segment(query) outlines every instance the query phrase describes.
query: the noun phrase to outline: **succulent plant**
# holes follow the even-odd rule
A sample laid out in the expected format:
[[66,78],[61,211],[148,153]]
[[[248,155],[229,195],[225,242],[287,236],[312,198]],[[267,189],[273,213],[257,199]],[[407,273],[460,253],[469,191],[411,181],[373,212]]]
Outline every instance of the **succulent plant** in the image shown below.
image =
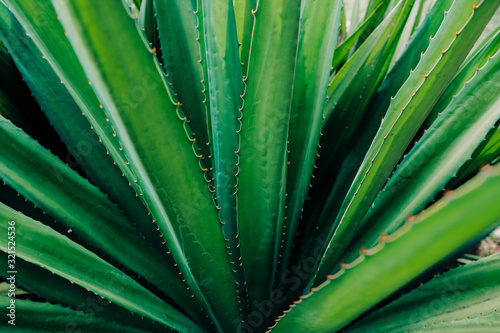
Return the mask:
[[397,332],[422,331],[451,332],[498,332],[500,325],[500,255],[477,259],[456,261],[500,224],[500,130],[500,27],[485,35],[484,30],[500,5],[498,0],[370,0],[363,20],[356,9],[348,20],[341,0],[0,0],[0,199],[1,275],[4,279],[0,304],[6,311],[0,331],[57,332],[209,332]]

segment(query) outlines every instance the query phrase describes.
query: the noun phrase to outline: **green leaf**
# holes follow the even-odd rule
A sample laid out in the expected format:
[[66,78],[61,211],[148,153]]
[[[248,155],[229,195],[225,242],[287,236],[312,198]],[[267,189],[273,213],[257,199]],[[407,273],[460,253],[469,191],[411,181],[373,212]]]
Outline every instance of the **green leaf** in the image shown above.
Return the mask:
[[451,180],[446,187],[453,188],[478,171],[480,168],[482,166],[489,163],[494,163],[499,156],[500,158],[500,132],[499,128],[498,121],[489,137],[485,138],[486,142],[485,146],[479,146],[473,155],[473,160],[468,163],[464,164],[461,169],[457,173],[457,177]]
[[304,2],[304,6],[300,21],[299,40],[295,76],[293,84],[293,94],[289,133],[289,163],[287,177],[287,193],[285,215],[285,224],[281,232],[280,255],[277,278],[280,284],[289,258],[304,202],[310,185],[317,153],[323,117],[323,108],[326,97],[330,70],[337,39],[342,4],[342,0],[330,1],[323,0],[319,1],[308,0]]
[[498,327],[500,324],[500,317],[497,312],[486,315],[481,315],[477,317],[473,318],[466,318],[458,320],[454,320],[450,322],[437,324],[437,325],[424,328],[425,330],[442,333],[467,333],[472,332],[479,329],[481,333],[494,333],[498,331]]
[[258,0],[234,0],[234,5],[235,17],[237,29],[238,40],[240,44],[240,48],[241,70],[243,76],[247,77],[248,65],[248,61],[252,37],[254,33],[254,15],[253,11],[256,9]]
[[[69,37],[81,60],[96,92],[102,101],[130,160],[144,199],[166,241],[177,264],[192,291],[202,302],[218,328],[223,327],[228,330],[238,322],[238,307],[233,275],[226,250],[220,223],[197,158],[193,152],[193,143],[186,135],[184,120],[179,118],[165,85],[164,77],[153,53],[144,42],[134,22],[124,9],[122,3],[110,1],[89,4],[89,0],[54,1]],[[141,91],[142,100],[129,103],[129,98],[137,91]]]
[[326,205],[329,194],[335,182],[340,165],[349,151],[349,143],[357,139],[355,135],[363,118],[369,113],[368,104],[384,77],[389,65],[405,23],[411,11],[413,1],[402,1],[390,14],[348,61],[334,77],[328,90],[329,96],[324,109],[326,119],[323,129],[324,134],[320,141],[321,147],[320,152],[322,157],[317,160],[317,169],[314,176],[321,181],[313,182],[313,187],[309,192],[311,212],[306,216],[307,222],[305,236],[307,246],[298,257],[299,262],[310,256],[317,251],[317,237],[320,236],[323,242],[327,240],[340,205],[342,196],[338,197],[336,201]]
[[357,41],[356,49],[360,47],[371,34],[381,23],[384,19],[385,15],[389,8],[391,1],[389,0],[370,0],[365,14],[364,21],[377,9],[375,15],[368,26],[360,36]]
[[[9,283],[6,281],[0,283],[0,295],[2,296],[6,296],[11,292],[10,287],[10,283]],[[16,295],[24,295],[29,294],[28,292],[16,286]],[[2,256],[5,258],[5,262],[7,262],[8,258],[6,253],[5,255]],[[4,278],[10,277],[5,274],[7,276]]]
[[[131,184],[135,185],[133,181],[135,177],[128,167],[128,159],[120,149],[122,148],[115,136],[115,132],[108,122],[101,105],[91,87],[82,66],[70,44],[64,35],[64,29],[58,21],[56,13],[49,0],[38,1],[26,0],[6,0],[5,2],[24,28],[27,34],[37,46],[59,77],[80,108],[82,113],[87,116],[94,129],[99,136],[113,158]],[[11,18],[6,17],[4,10],[1,11],[7,27],[14,24]]]
[[362,34],[369,24],[371,20],[375,18],[375,14],[380,7],[379,5],[375,10],[353,33],[349,35],[349,37],[336,47],[332,63],[332,70],[338,71],[349,58],[349,53],[361,34]]
[[214,168],[215,196],[220,220],[223,225],[223,231],[238,287],[239,303],[246,302],[245,288],[244,283],[245,278],[241,262],[241,255],[239,245],[237,219],[237,195],[238,183],[241,119],[241,111],[243,103],[243,79],[241,73],[241,64],[239,59],[238,44],[234,10],[232,1],[222,0],[203,0],[203,14],[205,37],[205,47],[207,63],[213,148],[214,152],[213,161]]
[[318,160],[318,170],[315,175],[320,178],[331,172],[345,155],[348,142],[352,140],[355,131],[367,111],[367,105],[381,83],[386,73],[400,37],[411,10],[414,0],[400,2],[398,6],[374,32],[335,76],[328,90],[328,99],[325,105],[324,112],[326,119],[323,129],[325,136],[321,139],[322,151],[328,156]]
[[[335,275],[329,275],[326,281],[291,307],[277,323],[272,332],[287,332],[301,325],[304,321],[308,322],[307,332],[321,332],[338,330],[418,276],[453,253],[460,247],[492,230],[499,224],[500,206],[493,204],[492,198],[500,196],[500,166],[487,170],[452,194],[446,197],[405,225],[391,236],[383,236],[375,248],[362,250],[359,257],[354,262],[347,264]],[[353,285],[358,287],[353,290]]]
[[247,282],[251,311],[255,306],[253,300],[259,302],[270,299],[276,264],[279,231],[283,226],[287,159],[287,145],[294,74],[296,64],[300,10],[300,1],[285,1],[271,2],[261,2],[254,13],[255,17],[254,39],[252,40],[244,101],[241,136],[241,141],[238,183],[238,227],[241,243],[241,248]]
[[484,148],[479,155],[477,159],[476,163],[481,164],[485,163],[480,160],[494,161],[494,158],[496,158],[500,155],[499,150],[500,152],[500,134],[498,130],[498,126],[497,124],[497,129],[488,141],[488,142]]
[[[428,47],[429,41],[428,35],[434,35],[444,18],[443,7],[449,9],[453,0],[444,0],[437,2],[411,40],[402,57],[400,57],[381,85],[368,107],[370,111],[366,113],[354,135],[355,140],[348,145],[347,153],[340,166],[324,206],[318,204],[314,205],[315,210],[309,213],[311,217],[308,217],[308,226],[316,224],[318,220],[317,216],[323,211],[328,212],[332,217],[336,215],[354,178],[373,139],[380,126],[380,121],[383,117],[389,105],[391,99],[407,78],[411,69],[415,67],[421,57],[421,53]],[[321,244],[327,238],[333,222],[331,218],[325,218],[320,221],[327,222],[326,226],[318,225],[320,236],[307,236],[308,242],[303,245],[311,247],[309,251],[304,253],[313,254],[314,259],[318,258]],[[315,227],[309,229],[315,232]]]
[[[15,252],[17,257],[27,260],[43,267],[100,295],[115,303],[141,315],[178,330],[188,332],[200,332],[199,327],[181,313],[162,301],[119,270],[98,257],[93,253],[40,223],[12,210],[0,203],[0,216],[4,222],[0,226],[2,233],[6,236],[10,226],[15,226]],[[13,245],[8,245],[9,241],[7,237],[2,237],[0,241],[1,250],[7,251]],[[79,262],[75,266],[75,260]]]
[[354,33],[358,31],[359,31],[360,11],[360,6],[361,0],[354,0],[354,5],[353,3],[352,8],[350,22],[350,27],[348,33],[349,36],[353,34],[354,29],[357,29]]
[[412,36],[417,28],[419,27],[422,19],[422,15],[424,12],[424,7],[426,3],[426,0],[422,0],[419,5],[414,22],[411,32],[410,36]]
[[427,330],[441,332],[495,332],[500,322],[500,316],[497,311],[500,298],[498,287],[498,275],[500,271],[500,255],[494,255],[460,267],[447,272],[405,295],[381,309],[371,314],[347,331],[352,332],[366,332],[367,328],[371,332],[399,332]]
[[347,35],[346,30],[346,17],[344,5],[342,7],[341,13],[339,26],[339,30],[340,36],[337,37],[337,43],[341,43],[338,41],[343,41],[345,40]]
[[157,34],[155,16],[154,3],[153,5],[154,0],[144,0],[140,5],[140,12],[138,20],[139,25],[143,31],[147,39],[151,45],[156,45]]
[[188,122],[198,147],[197,154],[202,156],[203,165],[208,169],[212,168],[210,160],[211,153],[210,145],[208,112],[206,102],[208,95],[204,94],[207,88],[201,63],[201,52],[206,52],[200,48],[199,37],[203,37],[203,33],[198,31],[198,19],[196,15],[197,7],[195,1],[177,0],[154,0],[159,35],[165,68],[169,80],[175,93],[175,99],[180,103],[180,107]]
[[141,5],[143,0],[122,0],[127,10],[134,19],[138,19],[140,16],[140,11]]
[[[19,258],[15,263],[15,275],[16,295],[21,295],[21,288],[25,289],[31,294],[40,297],[53,304],[58,304],[72,309],[78,311],[82,311],[90,315],[138,329],[141,329],[154,332],[160,332],[166,327],[154,321],[141,319],[138,315],[131,315],[130,311],[104,299],[83,287],[55,274],[48,270],[37,265]],[[8,265],[9,258],[7,253],[0,252],[0,276],[6,279],[10,277]]]
[[67,232],[67,228],[64,228],[64,226],[57,224],[53,217],[52,217],[47,214],[41,209],[37,207],[31,202],[26,199],[10,186],[6,185],[3,181],[1,181],[0,202],[8,206],[17,211],[23,212],[23,214],[43,223],[43,224],[48,225],[55,230],[61,233]]
[[[476,73],[479,68],[483,67],[490,57],[494,56],[500,48],[500,27],[499,27],[489,35],[483,46],[478,48],[461,67],[459,71],[447,87],[431,111],[422,125],[423,130],[429,128],[439,115],[449,104],[453,98]],[[418,133],[416,137],[420,137]]]
[[484,2],[477,8],[472,0],[457,0],[446,15],[445,20],[415,69],[393,99],[379,130],[362,164],[342,205],[329,238],[329,246],[319,272],[316,284],[321,283],[334,267],[338,259],[338,254],[343,252],[375,198],[380,189],[387,179],[414,135],[449,82],[500,3],[492,2]]
[[[325,104],[324,112],[326,119],[324,126],[326,132],[332,127],[332,123],[334,123],[344,116],[346,111],[342,107],[347,108],[346,103],[355,98],[354,105],[366,105],[380,83],[383,79],[388,68],[400,36],[413,5],[413,1],[401,1],[398,6],[370,36],[335,76],[331,81],[328,91],[328,99]],[[357,86],[356,84],[357,80],[363,80],[363,85]]]
[[445,17],[444,12],[449,10],[455,0],[444,0],[437,1],[427,15],[424,21],[415,32],[411,38],[406,48],[391,69],[374,98],[370,104],[375,113],[383,115],[390,105],[390,97],[395,96],[398,91],[410,75],[411,71],[415,68],[421,59],[421,54],[426,51],[431,40],[429,37],[435,36]]
[[[130,223],[99,189],[93,186],[86,180],[8,121],[2,118],[0,122],[0,143],[3,148],[0,157],[0,177],[20,194],[52,216],[70,232],[75,232],[83,241],[94,249],[102,251],[105,256],[143,276],[151,283],[157,286],[177,303],[188,307],[191,314],[200,316],[199,305],[191,299],[190,294],[180,279],[175,269],[171,266],[140,237]],[[135,244],[132,249],[128,244]],[[145,262],[144,256],[149,257]]]
[[389,70],[391,69],[398,58],[399,58],[406,48],[413,32],[413,27],[417,18],[419,11],[422,7],[422,3],[426,0],[415,0],[413,7],[408,17],[404,27],[402,31],[395,51],[393,57],[391,57],[391,64]]
[[[140,333],[145,331],[132,328],[100,319],[84,313],[48,303],[34,302],[27,300],[15,299],[8,297],[0,297],[0,305],[7,315],[0,325],[2,332],[20,332],[21,330],[25,332],[58,332],[78,330],[78,332],[86,332],[90,333],[100,331],[120,333],[120,332],[133,333]],[[12,322],[9,316],[9,306],[11,306],[11,300],[14,300],[15,310],[18,314]]]
[[[4,20],[0,20],[0,36],[6,43],[27,84],[55,129],[91,182],[101,189],[126,215],[129,219],[135,223],[140,231],[160,253],[165,253],[168,249],[163,244],[158,232],[151,225],[152,220],[143,204],[136,196],[135,192],[107,152],[106,148],[99,142],[99,138],[92,129],[87,119],[81,115],[80,109],[67,90],[65,86],[60,84],[60,80],[29,37],[25,35],[19,23],[7,12],[7,8],[1,6],[0,11],[3,17],[9,17],[11,24],[6,25]],[[72,161],[66,160],[67,163]]]
[[[196,11],[197,19],[198,41],[200,46],[200,61],[203,71],[203,78],[204,90],[205,98],[204,103],[207,109],[208,120],[208,129],[210,144],[211,152],[213,152],[212,141],[212,133],[211,120],[209,108],[211,106],[206,102],[210,100],[209,94],[208,79],[207,57],[205,43],[205,35],[202,4],[204,2],[201,0],[197,0],[197,7]],[[213,179],[213,176],[210,177]]]
[[357,257],[360,246],[370,247],[377,242],[377,238],[382,232],[390,234],[405,222],[407,217],[417,213],[424,208],[455,174],[463,163],[468,160],[477,146],[484,138],[488,131],[500,117],[500,98],[496,95],[500,85],[500,53],[489,59],[488,63],[483,66],[456,96],[431,127],[405,157],[376,199],[362,222],[365,227],[352,243],[344,256],[343,260],[349,262]]

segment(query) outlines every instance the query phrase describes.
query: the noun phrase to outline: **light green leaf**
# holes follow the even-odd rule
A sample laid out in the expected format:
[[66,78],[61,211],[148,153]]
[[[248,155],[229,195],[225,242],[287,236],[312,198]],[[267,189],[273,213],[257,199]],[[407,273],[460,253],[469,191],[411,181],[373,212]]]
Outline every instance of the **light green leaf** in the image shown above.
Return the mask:
[[[26,31],[27,36],[31,37],[33,41],[47,60],[68,90],[80,108],[82,113],[87,117],[111,155],[131,184],[134,184],[135,176],[128,167],[128,159],[120,149],[122,148],[115,136],[115,131],[110,125],[102,109],[102,105],[89,85],[89,81],[76,55],[69,42],[64,36],[64,29],[58,21],[56,13],[49,0],[34,1],[30,0],[6,0],[5,2]],[[2,18],[7,26],[14,24],[5,14],[2,8]]]
[[355,135],[362,121],[370,111],[367,106],[383,79],[388,68],[400,36],[412,8],[413,1],[402,1],[398,5],[349,60],[334,77],[328,90],[329,97],[325,104],[324,112],[326,119],[323,129],[324,134],[320,141],[321,148],[319,152],[321,156],[316,163],[315,178],[321,181],[312,182],[313,186],[309,193],[311,210],[307,220],[305,236],[308,248],[299,255],[299,262],[310,256],[317,251],[318,236],[325,242],[329,235],[343,197],[337,195],[334,202],[326,202],[334,185],[340,165],[349,151],[349,143],[357,139]]
[[301,215],[302,207],[309,189],[318,149],[323,116],[323,108],[326,97],[330,70],[337,39],[342,4],[342,0],[328,1],[324,0],[318,1],[309,0],[304,2],[304,6],[300,21],[299,40],[294,82],[291,114],[289,132],[289,162],[287,178],[287,193],[285,215],[286,222],[280,234],[281,238],[280,259],[277,278],[280,284],[291,252],[293,242]]
[[283,226],[287,159],[287,145],[294,74],[297,55],[298,34],[300,10],[300,1],[285,0],[277,2],[260,2],[255,15],[255,25],[250,56],[244,101],[241,136],[238,188],[238,225],[251,309],[255,307],[253,301],[261,302],[270,298],[276,266],[279,231]]
[[360,168],[342,205],[329,238],[331,239],[315,284],[320,284],[336,265],[339,256],[345,249],[364,216],[373,202],[414,135],[466,56],[500,3],[494,2],[484,2],[478,7],[474,6],[474,0],[457,0],[453,4],[438,32],[431,42],[418,65],[393,99],[379,130]]
[[[15,299],[15,307],[18,314],[11,324],[9,315],[0,324],[1,332],[38,332],[42,333],[49,332],[60,332],[74,330],[80,332],[94,333],[98,331],[119,333],[123,332],[128,333],[140,333],[145,331],[106,321],[81,312],[48,303],[36,302],[20,299]],[[10,307],[12,298],[6,297],[0,297],[0,305],[4,309]]]
[[[108,195],[109,199],[116,203],[129,219],[135,223],[140,231],[160,253],[164,253],[168,250],[156,230],[151,225],[152,218],[148,214],[146,209],[108,153],[86,118],[81,115],[80,109],[67,90],[65,86],[60,84],[60,80],[29,37],[25,35],[21,27],[10,14],[5,7],[1,6],[0,11],[2,17],[8,17],[10,24],[6,25],[6,20],[0,20],[0,35],[7,45],[25,81],[55,129],[91,182]],[[65,162],[71,162],[67,158]]]
[[[186,135],[184,119],[180,119],[168,93],[162,73],[154,54],[145,43],[134,22],[120,2],[110,1],[89,4],[91,0],[63,1],[54,0],[60,17],[92,83],[128,155],[143,197],[157,224],[184,278],[195,295],[201,300],[218,328],[225,323],[232,328],[237,318],[237,300],[232,272],[227,253],[219,219],[200,167],[199,160],[193,152],[193,144]],[[142,92],[140,102],[128,100],[138,91]],[[226,309],[233,309],[229,315]]]
[[256,9],[258,0],[234,0],[234,7],[237,30],[238,39],[240,46],[241,71],[243,76],[247,77],[248,65],[248,61],[252,37],[254,33],[253,31],[254,27],[254,15],[253,11]]
[[500,99],[496,94],[500,87],[500,54],[496,54],[474,76],[456,96],[435,122],[406,156],[382,190],[365,217],[363,223],[365,227],[349,248],[343,260],[349,262],[357,257],[360,246],[370,247],[376,243],[378,237],[382,232],[390,234],[405,222],[407,217],[414,215],[424,208],[455,174],[463,163],[469,159],[474,150],[484,138],[488,131],[500,117]]
[[176,0],[154,0],[159,36],[165,69],[175,94],[175,99],[181,104],[180,108],[186,117],[197,144],[197,154],[202,156],[203,165],[207,170],[212,168],[210,159],[211,155],[210,143],[211,141],[209,129],[208,111],[206,102],[210,97],[204,92],[208,91],[208,80],[204,77],[201,57],[201,53],[205,53],[205,49],[201,49],[199,39],[203,37],[203,31],[199,31],[198,18],[196,14],[197,8],[196,1]]
[[367,27],[371,21],[375,16],[376,11],[381,7],[377,7],[373,13],[345,40],[341,44],[336,47],[332,63],[332,71],[338,71],[348,59],[350,51],[360,36]]
[[500,298],[498,286],[498,275],[500,271],[500,255],[494,255],[449,271],[421,286],[391,303],[387,306],[371,314],[347,331],[352,332],[364,332],[369,331],[374,333],[383,332],[425,331],[448,332],[496,332],[500,323],[500,316],[497,311]]
[[[239,303],[246,302],[243,269],[241,263],[241,255],[239,245],[237,219],[237,200],[241,120],[241,111],[243,103],[243,78],[241,74],[241,64],[239,58],[238,44],[234,10],[232,1],[222,0],[203,0],[203,14],[205,37],[205,47],[207,64],[213,149],[213,163],[215,187],[215,196],[220,220],[223,225],[223,232],[238,288]],[[231,318],[233,318],[235,309],[224,309],[232,312]]]
[[[277,323],[272,332],[288,332],[308,321],[307,332],[316,332],[337,331],[425,271],[455,252],[459,248],[490,231],[499,224],[500,214],[500,206],[493,204],[491,199],[500,196],[500,166],[487,170],[459,189],[422,213],[391,236],[383,236],[376,247],[369,249],[363,249],[356,261],[345,265],[337,274],[328,276],[327,280],[291,307]],[[353,290],[353,285],[358,287]]]
[[[7,120],[0,118],[0,145],[2,149],[0,156],[0,178],[31,202],[56,219],[57,223],[64,226],[66,232],[74,232],[82,241],[93,249],[101,251],[108,258],[136,272],[163,291],[177,303],[185,305],[191,314],[199,316],[200,305],[190,297],[190,293],[180,279],[175,268],[169,265],[136,231],[128,219],[107,199],[105,195],[65,164]],[[133,249],[128,244],[134,244]],[[149,260],[144,260],[145,255]]]
[[[28,260],[86,288],[131,311],[183,332],[201,332],[200,328],[178,311],[162,301],[122,272],[86,249],[40,223],[12,210],[0,203],[0,216],[3,221],[0,225],[0,229],[5,236],[11,226],[15,226],[15,252],[17,257]],[[0,248],[6,252],[13,245],[8,245],[9,239],[3,236],[0,240]],[[78,265],[74,265],[77,259]]]
[[[48,270],[30,262],[18,258],[15,262],[15,275],[16,295],[21,295],[26,292],[22,292],[22,288],[28,291],[32,295],[40,297],[53,304],[58,304],[78,311],[82,311],[90,315],[138,329],[155,332],[161,332],[165,327],[161,324],[155,321],[141,319],[140,316],[131,315],[130,311],[95,294],[91,291],[60,276],[55,274]],[[9,258],[7,253],[0,252],[0,276],[5,279],[10,277],[8,265]]]

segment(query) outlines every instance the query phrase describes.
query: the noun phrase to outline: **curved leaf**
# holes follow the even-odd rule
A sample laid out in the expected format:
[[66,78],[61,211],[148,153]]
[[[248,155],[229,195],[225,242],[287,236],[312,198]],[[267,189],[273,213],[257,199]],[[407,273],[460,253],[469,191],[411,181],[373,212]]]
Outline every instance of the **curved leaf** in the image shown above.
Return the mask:
[[[145,331],[128,327],[118,324],[106,321],[99,318],[93,317],[84,313],[48,303],[35,302],[19,299],[15,299],[15,306],[17,312],[23,315],[18,315],[12,323],[15,325],[9,323],[10,317],[0,323],[2,332],[18,332],[21,330],[28,332],[59,332],[73,330],[90,333],[98,331],[112,332],[117,333],[123,332],[128,333],[140,333]],[[0,306],[4,309],[8,309],[11,304],[9,300],[13,299],[9,297],[0,297]]]
[[[329,275],[326,281],[293,305],[276,324],[272,332],[287,332],[301,325],[304,321],[308,321],[307,332],[321,332],[338,330],[418,276],[456,251],[460,247],[492,230],[499,224],[500,214],[500,206],[493,204],[491,199],[500,196],[500,167],[491,167],[462,187],[407,223],[391,236],[382,235],[379,243],[372,249],[361,248],[359,257],[353,262],[343,265],[342,269],[334,275]],[[358,287],[353,290],[353,285]]]
[[239,45],[240,43],[240,57],[242,66],[241,69],[242,75],[246,77],[248,69],[248,60],[250,52],[250,49],[254,26],[254,12],[257,6],[258,0],[234,0],[234,7],[237,30]]
[[199,38],[204,34],[199,32],[196,13],[197,9],[196,2],[191,0],[154,0],[160,42],[166,72],[175,92],[176,100],[181,104],[181,108],[188,121],[199,149],[196,154],[203,156],[202,161],[207,170],[212,168],[210,160],[211,155],[209,131],[209,116],[206,103],[207,97],[204,90],[208,90],[208,85],[205,81],[201,60],[201,53],[206,51],[200,48]]
[[[413,0],[400,2],[397,6],[356,52],[334,77],[328,90],[329,97],[325,104],[324,112],[326,119],[323,128],[323,135],[320,141],[321,147],[320,152],[322,157],[317,160],[317,168],[315,172],[315,178],[319,180],[313,182],[309,195],[310,199],[305,209],[311,207],[306,218],[308,222],[305,228],[304,237],[309,248],[301,253],[298,262],[302,261],[316,251],[318,235],[325,241],[331,229],[340,205],[341,197],[337,197],[336,206],[327,204],[328,194],[335,182],[340,165],[348,152],[350,142],[356,139],[354,136],[362,119],[366,117],[369,112],[367,105],[383,79],[388,68],[400,36],[413,6]],[[294,297],[300,296],[296,293]]]
[[323,108],[327,93],[329,74],[338,34],[342,0],[328,1],[324,0],[318,1],[308,0],[303,2],[303,10],[300,21],[298,50],[293,89],[293,94],[289,133],[289,164],[287,174],[287,193],[285,215],[286,220],[280,235],[280,259],[278,265],[277,278],[280,284],[284,283],[283,278],[289,258],[305,199],[310,186],[317,154],[323,117]]
[[[82,311],[92,316],[102,318],[108,321],[122,324],[130,327],[159,333],[166,327],[148,319],[145,320],[138,315],[131,315],[130,311],[113,303],[76,284],[57,275],[46,269],[27,261],[18,259],[15,263],[15,275],[16,295],[19,295],[18,291],[20,287],[32,294],[36,295],[51,303],[61,305],[77,311]],[[5,279],[10,277],[8,265],[9,258],[7,253],[0,252],[0,276]]]
[[[98,135],[119,167],[133,186],[135,177],[128,167],[128,158],[123,154],[122,147],[116,138],[115,132],[108,122],[101,105],[90,85],[87,77],[71,45],[64,36],[64,29],[58,21],[56,13],[49,0],[38,1],[26,0],[6,0],[5,2],[24,28],[27,34],[35,43],[61,80],[61,84],[64,84],[80,108],[82,113],[87,117]],[[14,23],[4,15],[2,16],[8,26]]]
[[393,99],[379,130],[372,143],[342,205],[329,238],[330,242],[323,261],[321,265],[316,284],[321,283],[334,268],[338,260],[338,255],[342,254],[382,186],[386,181],[414,135],[466,56],[500,3],[488,1],[482,2],[478,8],[472,0],[457,0],[453,4],[438,32],[431,42],[418,65]]
[[456,96],[431,127],[405,157],[382,190],[365,217],[363,223],[366,227],[353,242],[343,259],[348,262],[356,257],[361,246],[370,247],[375,244],[380,233],[384,232],[389,234],[402,225],[407,217],[417,213],[424,208],[455,174],[463,163],[468,160],[477,146],[484,138],[488,131],[500,117],[500,98],[496,95],[500,87],[500,54],[496,53],[474,76]]
[[[486,40],[485,45],[477,49],[465,63],[461,67],[459,71],[455,76],[434,106],[433,108],[422,125],[422,129],[428,129],[443,110],[447,107],[454,97],[456,95],[461,91],[468,80],[469,82],[479,68],[483,67],[490,57],[494,56],[500,48],[500,26],[495,31],[494,30]],[[420,138],[419,134],[417,134],[417,138]]]
[[379,5],[375,10],[353,33],[349,35],[349,37],[336,47],[332,63],[332,70],[337,71],[342,67],[344,63],[348,60],[350,51],[360,36],[371,22],[371,20],[375,18],[375,14],[380,7]]
[[[203,15],[205,38],[205,47],[207,64],[213,148],[214,152],[213,161],[215,188],[215,196],[220,220],[223,225],[223,232],[238,288],[239,303],[246,302],[243,268],[241,264],[241,255],[239,246],[237,216],[237,199],[240,141],[242,99],[243,95],[243,85],[238,48],[238,43],[234,10],[232,1],[222,0],[203,0]],[[232,311],[236,309],[226,309],[225,311]],[[239,311],[244,311],[242,306]]]
[[[154,55],[145,43],[134,22],[128,14],[120,1],[92,2],[88,0],[55,1],[60,17],[94,87],[128,155],[143,197],[157,224],[184,278],[194,293],[203,303],[217,326],[225,324],[232,328],[237,316],[234,312],[228,315],[227,309],[238,309],[233,275],[226,251],[219,219],[200,167],[199,160],[193,152],[193,143],[186,135],[184,119],[180,119],[166,87],[163,75]],[[135,95],[139,90],[141,94],[140,102],[129,102],[129,97]],[[229,316],[230,320],[220,321]],[[189,203],[195,203],[195,209]]]
[[[178,303],[186,306],[191,314],[200,316],[199,305],[191,299],[190,294],[174,269],[138,234],[131,224],[111,202],[107,199],[105,195],[52,154],[46,150],[7,120],[0,118],[0,177],[19,193],[52,216],[70,232],[75,232],[86,244],[103,252],[106,256],[140,274]],[[144,256],[149,257],[145,262]]]
[[260,2],[255,13],[255,24],[246,81],[242,122],[238,188],[238,227],[240,235],[242,256],[245,266],[251,311],[255,307],[254,301],[261,302],[270,298],[276,266],[279,231],[283,226],[286,176],[288,129],[292,99],[293,82],[297,53],[300,6],[300,1],[285,0],[276,2]]
[[[15,221],[13,222],[0,224],[0,228],[4,235],[8,234],[9,226],[15,225],[15,256],[28,260],[80,285],[91,290],[125,308],[176,329],[187,332],[197,332],[202,331],[192,321],[170,306],[159,299],[119,270],[98,257],[94,254],[40,223],[12,210],[0,203],[0,216],[3,221]],[[0,239],[1,250],[8,251],[12,246],[6,236]],[[77,259],[79,265],[74,265]]]
[[[129,219],[135,223],[140,231],[160,253],[164,254],[168,250],[166,246],[161,244],[163,240],[159,237],[159,233],[151,225],[152,219],[132,188],[103,145],[86,118],[81,115],[80,109],[67,90],[65,86],[60,84],[60,80],[29,37],[25,35],[20,25],[10,16],[5,7],[0,6],[1,17],[7,17],[11,20],[8,26],[5,20],[0,20],[0,35],[8,47],[13,58],[21,72],[25,81],[55,129],[72,154],[91,182],[108,195],[109,199],[116,203]],[[71,165],[71,160],[64,160]]]
[[500,316],[497,311],[500,298],[498,286],[498,275],[500,271],[500,255],[494,255],[460,267],[447,272],[405,295],[381,309],[371,314],[347,331],[352,332],[395,332],[427,330],[441,332],[494,332],[500,322]]

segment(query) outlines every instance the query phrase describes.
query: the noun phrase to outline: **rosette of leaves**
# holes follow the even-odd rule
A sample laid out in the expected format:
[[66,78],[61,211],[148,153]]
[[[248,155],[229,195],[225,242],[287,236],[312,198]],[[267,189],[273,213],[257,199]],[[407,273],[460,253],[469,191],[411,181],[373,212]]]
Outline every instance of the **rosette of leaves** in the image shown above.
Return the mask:
[[[499,28],[483,33],[500,4],[497,0],[446,0],[434,2],[425,0],[371,1],[362,20],[357,10],[347,19],[341,0],[1,0],[0,7],[0,222],[1,273],[8,287],[16,276],[15,326],[3,318],[1,331],[58,332],[161,332],[165,331],[274,332],[394,332],[428,330],[440,332],[498,332],[499,326],[498,255],[459,266],[455,260],[500,224],[500,167],[495,165],[500,154],[500,81]],[[12,296],[3,291],[0,302],[4,310],[11,304]]]

